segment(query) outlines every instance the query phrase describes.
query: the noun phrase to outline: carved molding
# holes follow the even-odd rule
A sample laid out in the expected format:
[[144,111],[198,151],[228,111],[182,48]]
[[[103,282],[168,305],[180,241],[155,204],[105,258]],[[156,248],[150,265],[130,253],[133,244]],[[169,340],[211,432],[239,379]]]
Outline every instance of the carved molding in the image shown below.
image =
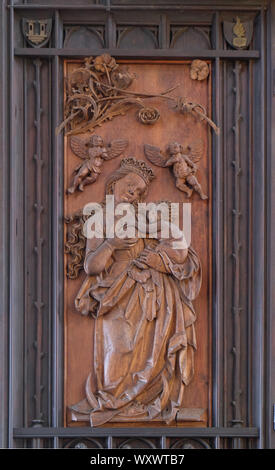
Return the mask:
[[70,43],[74,37],[78,38],[78,36],[84,33],[84,35],[90,36],[91,39],[87,45],[87,48],[96,47],[93,43],[92,38],[94,37],[96,41],[96,46],[104,48],[105,46],[105,26],[93,26],[79,25],[77,26],[66,26],[64,29],[64,36],[65,34],[64,43],[64,47],[72,47]]
[[63,448],[70,449],[102,449],[106,446],[104,446],[105,441],[104,439],[90,438],[76,438],[72,440],[67,442],[63,445]]
[[233,134],[234,132],[234,159],[232,162],[234,174],[233,209],[233,253],[232,253],[234,265],[233,272],[233,296],[232,303],[233,325],[233,346],[232,350],[233,358],[233,393],[232,400],[233,414],[232,425],[238,425],[243,424],[241,413],[241,374],[240,370],[241,364],[241,324],[240,317],[242,309],[240,302],[240,265],[241,261],[240,256],[241,245],[240,240],[240,221],[241,215],[240,199],[241,183],[240,179],[241,175],[241,164],[240,157],[241,153],[240,140],[240,123],[242,119],[241,110],[241,94],[240,83],[241,63],[236,61],[233,71],[235,79],[233,90],[235,97]]
[[119,449],[155,449],[157,448],[153,440],[149,439],[141,438],[131,438],[121,442],[118,446]]
[[35,97],[36,101],[35,108],[35,117],[34,126],[36,130],[35,145],[35,153],[33,157],[36,165],[36,175],[35,182],[36,200],[34,206],[36,212],[35,247],[34,249],[36,257],[36,286],[35,291],[36,297],[34,303],[36,311],[36,338],[34,343],[35,353],[35,393],[34,397],[35,403],[35,415],[32,421],[33,425],[43,425],[42,400],[42,395],[44,387],[42,381],[42,360],[44,356],[42,343],[43,333],[42,329],[43,313],[44,304],[43,299],[42,285],[43,279],[43,246],[45,241],[42,235],[42,217],[44,209],[42,198],[42,189],[43,185],[42,170],[44,163],[41,147],[41,115],[43,111],[41,104],[41,87],[40,80],[42,63],[40,59],[36,59],[33,63],[35,68],[35,80],[33,84],[35,91]]
[[203,439],[197,438],[184,438],[175,441],[170,448],[173,449],[211,449],[211,447],[209,444],[209,442]]
[[190,42],[191,36],[194,42],[194,37],[197,37],[199,44],[200,48],[211,49],[211,42],[210,38],[211,28],[209,27],[183,26],[178,26],[172,25],[170,31],[170,48],[178,48],[182,47],[181,42],[182,41]]
[[[136,48],[140,47],[140,43],[142,43],[143,38],[147,44],[148,40],[154,49],[159,47],[159,26],[117,26],[117,47],[119,48],[123,47],[128,49],[132,48]],[[133,46],[130,42],[130,39],[133,34],[135,40]]]

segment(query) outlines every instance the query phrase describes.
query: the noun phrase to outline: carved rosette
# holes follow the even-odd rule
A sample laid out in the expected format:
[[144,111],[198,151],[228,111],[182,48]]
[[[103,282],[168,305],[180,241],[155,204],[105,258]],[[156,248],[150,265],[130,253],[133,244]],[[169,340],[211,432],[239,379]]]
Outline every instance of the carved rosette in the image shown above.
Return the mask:
[[196,80],[200,81],[204,80],[208,77],[209,73],[209,67],[207,63],[207,62],[197,59],[192,61],[190,68],[190,76],[192,80]]
[[146,107],[147,108],[142,108],[138,113],[138,119],[142,124],[151,125],[158,121],[160,117],[160,113],[159,112],[156,108]]

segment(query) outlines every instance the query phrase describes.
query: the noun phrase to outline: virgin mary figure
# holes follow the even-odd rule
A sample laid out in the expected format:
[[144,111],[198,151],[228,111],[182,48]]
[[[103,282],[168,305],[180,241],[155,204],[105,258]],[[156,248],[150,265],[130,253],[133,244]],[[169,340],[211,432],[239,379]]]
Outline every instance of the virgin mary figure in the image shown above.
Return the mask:
[[[157,238],[104,238],[87,239],[84,268],[87,275],[75,300],[76,309],[82,314],[91,316],[91,321],[95,322],[93,360],[90,373],[86,381],[85,398],[80,402],[70,407],[71,419],[77,421],[90,421],[91,426],[98,426],[110,421],[125,422],[163,421],[170,423],[177,419],[177,413],[184,405],[184,388],[190,383],[194,370],[194,351],[196,347],[195,325],[196,315],[192,302],[199,293],[201,282],[201,267],[199,259],[192,247],[181,249],[174,249],[172,244],[162,242]],[[136,205],[145,199],[149,185],[154,176],[150,167],[143,161],[130,157],[123,159],[118,170],[108,178],[106,186],[106,194],[113,194],[115,203],[126,202]]]

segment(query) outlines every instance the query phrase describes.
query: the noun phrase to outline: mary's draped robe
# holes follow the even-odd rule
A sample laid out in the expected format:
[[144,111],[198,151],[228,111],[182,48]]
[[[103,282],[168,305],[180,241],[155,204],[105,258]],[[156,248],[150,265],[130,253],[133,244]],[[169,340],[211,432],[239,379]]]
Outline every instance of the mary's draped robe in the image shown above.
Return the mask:
[[[184,407],[183,395],[185,386],[189,384],[194,371],[194,351],[196,347],[195,327],[196,315],[192,302],[198,294],[201,284],[201,266],[197,254],[190,246],[186,252],[185,259],[178,262],[178,252],[165,249],[157,239],[140,239],[129,249],[116,250],[109,263],[99,276],[87,276],[76,298],[76,308],[80,313],[93,316],[95,323],[95,330],[93,361],[86,384],[85,399],[71,407],[72,419],[81,420],[90,420],[91,426],[101,425],[111,420],[122,421],[149,421],[153,419],[169,423],[174,420],[179,409]],[[152,268],[140,269],[134,263],[146,245],[159,254],[162,267],[161,271]],[[87,247],[88,252],[96,249],[102,241],[96,240]]]

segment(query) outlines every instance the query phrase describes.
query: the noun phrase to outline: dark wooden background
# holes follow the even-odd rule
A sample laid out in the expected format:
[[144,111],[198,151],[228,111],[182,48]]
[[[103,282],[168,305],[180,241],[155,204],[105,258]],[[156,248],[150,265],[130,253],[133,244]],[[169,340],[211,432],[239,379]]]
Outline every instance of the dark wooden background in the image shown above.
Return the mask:
[[[195,448],[274,447],[273,406],[275,402],[274,345],[274,263],[274,187],[274,139],[271,135],[274,79],[272,68],[274,24],[273,14],[274,2],[257,0],[216,2],[212,1],[186,2],[153,1],[101,1],[82,0],[76,5],[74,0],[3,1],[1,5],[1,137],[1,262],[0,395],[2,410],[0,425],[2,447],[73,447],[80,441],[89,447],[114,446],[183,447],[187,442]],[[212,329],[212,426],[207,428],[164,428],[128,429],[124,432],[118,429],[63,428],[63,383],[64,367],[63,344],[63,136],[55,137],[55,129],[63,117],[63,60],[98,55],[104,50],[119,59],[176,60],[199,58],[212,61],[212,117],[221,128],[221,136],[212,138],[212,248],[213,252]],[[253,22],[253,38],[248,50],[233,50],[224,40],[222,24],[224,20],[233,21],[236,17]],[[53,18],[53,30],[48,44],[41,48],[28,46],[22,34],[21,18]]]

